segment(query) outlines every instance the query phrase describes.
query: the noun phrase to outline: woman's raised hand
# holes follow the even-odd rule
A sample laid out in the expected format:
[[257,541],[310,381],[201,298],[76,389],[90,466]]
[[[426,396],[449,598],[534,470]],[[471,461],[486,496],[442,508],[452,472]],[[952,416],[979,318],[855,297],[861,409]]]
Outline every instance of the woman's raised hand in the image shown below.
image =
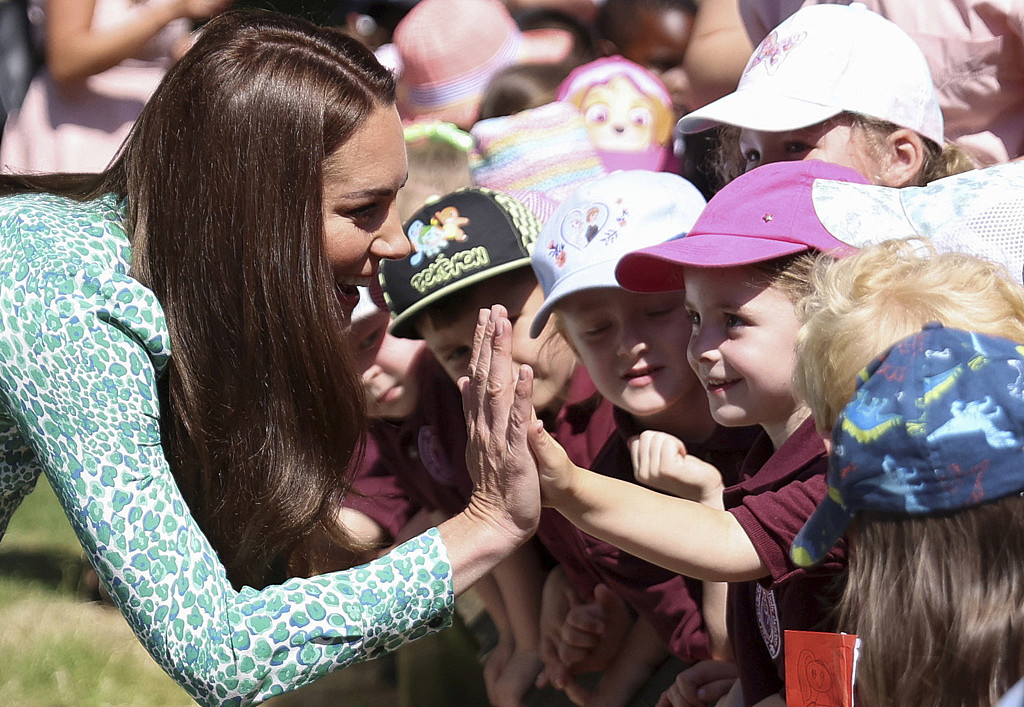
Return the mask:
[[532,405],[533,371],[526,365],[514,373],[511,355],[511,326],[504,307],[497,305],[480,311],[474,336],[474,345],[468,377],[460,380],[468,431],[467,464],[474,483],[474,493],[467,510],[505,530],[514,538],[524,542],[536,529],[540,512],[540,494],[536,464],[531,456],[527,439],[531,426],[535,424]]

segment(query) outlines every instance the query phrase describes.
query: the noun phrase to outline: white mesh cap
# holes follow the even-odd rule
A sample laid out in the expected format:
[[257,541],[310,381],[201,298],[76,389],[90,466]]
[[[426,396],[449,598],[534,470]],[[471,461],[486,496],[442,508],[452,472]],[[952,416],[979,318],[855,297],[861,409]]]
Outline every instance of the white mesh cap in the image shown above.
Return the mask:
[[1014,162],[971,171],[941,179],[922,187],[893,188],[817,179],[812,188],[814,208],[820,221],[834,237],[859,249],[888,239],[919,236],[928,238],[939,251],[963,252],[1004,264],[1015,281],[1024,285],[1024,162]]
[[781,23],[754,49],[735,91],[683,117],[676,126],[683,133],[698,132],[722,124],[766,132],[782,132],[814,125],[846,111],[857,113],[913,130],[940,145],[944,142],[943,118],[925,55],[912,38],[895,24],[858,3],[847,5],[826,4],[803,7]]

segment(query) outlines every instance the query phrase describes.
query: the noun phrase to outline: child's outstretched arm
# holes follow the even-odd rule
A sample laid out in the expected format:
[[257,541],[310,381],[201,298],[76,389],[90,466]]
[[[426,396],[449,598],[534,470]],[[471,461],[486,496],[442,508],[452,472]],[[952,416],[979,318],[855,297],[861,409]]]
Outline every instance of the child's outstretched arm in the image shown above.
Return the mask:
[[645,430],[639,435],[631,438],[628,443],[635,477],[640,483],[668,493],[714,507],[719,507],[724,489],[721,474],[716,467],[688,453],[685,444],[674,435],[654,430]]
[[745,581],[767,576],[768,572],[743,528],[732,514],[691,501],[659,493],[634,484],[594,473],[573,464],[562,448],[537,422],[529,429],[529,443],[538,465],[543,504],[555,508],[581,529],[646,560],[685,575],[707,581]]

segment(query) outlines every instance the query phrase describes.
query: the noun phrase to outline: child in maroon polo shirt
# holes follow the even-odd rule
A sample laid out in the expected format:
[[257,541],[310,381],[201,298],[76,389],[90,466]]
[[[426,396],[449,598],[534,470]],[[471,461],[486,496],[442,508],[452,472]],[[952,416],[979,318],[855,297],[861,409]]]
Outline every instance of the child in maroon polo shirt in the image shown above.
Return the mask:
[[[423,339],[447,378],[441,382],[436,371],[430,375],[431,389],[420,391],[428,425],[416,432],[423,462],[433,473],[420,479],[458,505],[439,507],[450,514],[463,508],[472,486],[464,466],[465,426],[459,394],[454,382],[466,374],[479,308],[503,303],[513,319],[513,362],[530,366],[535,372],[533,403],[538,415],[552,421],[566,402],[576,372],[575,359],[565,343],[556,336],[533,342],[528,335],[529,325],[544,297],[529,266],[530,250],[541,225],[525,205],[508,195],[481,188],[455,191],[418,210],[405,225],[415,252],[403,261],[391,261],[381,269],[381,280],[394,321],[390,332],[396,336]],[[540,668],[538,626],[540,597],[545,573],[533,546],[528,545],[497,567],[492,574],[494,582],[484,581],[477,586],[499,631],[498,645],[488,658],[484,673],[491,701],[500,704],[519,702],[532,687]],[[453,489],[444,475],[444,461],[458,468]],[[462,489],[466,497],[460,499],[449,492]]]
[[[407,536],[410,531],[435,524],[429,516],[432,509],[449,511],[464,506],[471,486],[462,464],[464,453],[453,455],[456,462],[454,468],[445,450],[435,442],[440,436],[427,418],[458,419],[462,414],[460,397],[421,341],[397,338],[388,334],[391,318],[379,287],[360,289],[360,302],[352,313],[349,335],[366,394],[368,413],[372,420],[364,451],[350,490],[345,499],[341,517],[346,526],[373,529],[368,520],[377,526],[377,534],[368,532],[367,540],[389,544]],[[465,450],[463,440],[458,449]]]
[[[728,611],[730,637],[740,677],[726,704],[784,704],[783,632],[787,629],[828,630],[835,599],[834,585],[845,567],[845,546],[837,546],[813,571],[795,566],[788,554],[791,541],[825,493],[826,452],[805,406],[794,397],[791,378],[795,361],[794,342],[799,327],[794,304],[810,288],[806,271],[815,254],[823,251],[841,255],[851,250],[823,229],[812,208],[811,191],[815,178],[866,182],[850,169],[815,161],[774,164],[751,171],[728,185],[713,198],[686,237],[625,255],[616,269],[619,282],[630,289],[652,292],[685,288],[685,304],[692,326],[687,355],[705,390],[715,421],[727,426],[759,424],[763,431],[743,466],[739,482],[725,489],[725,510],[662,495],[574,467],[544,432],[535,428],[530,442],[538,459],[545,500],[584,529],[652,561],[696,578],[729,582]],[[692,685],[684,676],[663,700],[693,699]]]
[[[710,415],[702,387],[682,356],[689,338],[689,325],[681,293],[636,294],[622,289],[615,281],[615,264],[625,252],[678,237],[688,229],[706,204],[692,184],[674,174],[624,170],[580,186],[545,224],[531,261],[547,297],[531,325],[534,336],[542,333],[552,314],[605,401],[591,404],[595,414],[611,405],[616,432],[594,444],[583,403],[573,403],[550,429],[575,463],[585,465],[599,474],[635,483],[630,447],[638,447],[641,433],[651,432],[685,440],[691,454],[710,460],[702,469],[714,483],[707,496],[720,504],[722,480],[718,467],[732,479],[752,439],[749,429],[729,430],[719,427]],[[630,554],[580,530],[558,513],[545,512],[537,535],[561,564],[548,580],[544,613],[544,655],[549,679],[581,698],[585,696],[569,675],[596,668],[605,671],[594,692],[605,704],[626,704],[657,668],[670,653],[688,662],[727,655],[724,619],[725,585],[689,579]],[[618,597],[637,618],[627,629],[595,635],[588,624],[611,624],[611,616],[599,610],[600,585]],[[599,214],[591,237],[583,214]],[[570,610],[563,598],[570,591],[570,601],[592,602]],[[703,601],[713,608],[708,622],[701,613]],[[665,675],[661,679],[657,694],[668,685]],[[552,589],[552,582],[570,587]]]

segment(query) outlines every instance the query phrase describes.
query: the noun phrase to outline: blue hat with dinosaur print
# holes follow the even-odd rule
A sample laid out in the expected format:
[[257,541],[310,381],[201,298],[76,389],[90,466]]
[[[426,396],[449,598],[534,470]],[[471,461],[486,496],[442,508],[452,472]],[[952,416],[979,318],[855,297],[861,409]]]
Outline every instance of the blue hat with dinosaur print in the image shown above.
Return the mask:
[[828,494],[793,541],[791,557],[798,566],[810,566],[821,559],[845,531],[857,512],[868,511],[914,516],[948,513],[992,501],[1024,490],[1024,345],[1002,338],[948,328],[933,322],[916,334],[900,341],[858,374],[857,392],[841,413],[832,434],[833,448],[827,476]]

